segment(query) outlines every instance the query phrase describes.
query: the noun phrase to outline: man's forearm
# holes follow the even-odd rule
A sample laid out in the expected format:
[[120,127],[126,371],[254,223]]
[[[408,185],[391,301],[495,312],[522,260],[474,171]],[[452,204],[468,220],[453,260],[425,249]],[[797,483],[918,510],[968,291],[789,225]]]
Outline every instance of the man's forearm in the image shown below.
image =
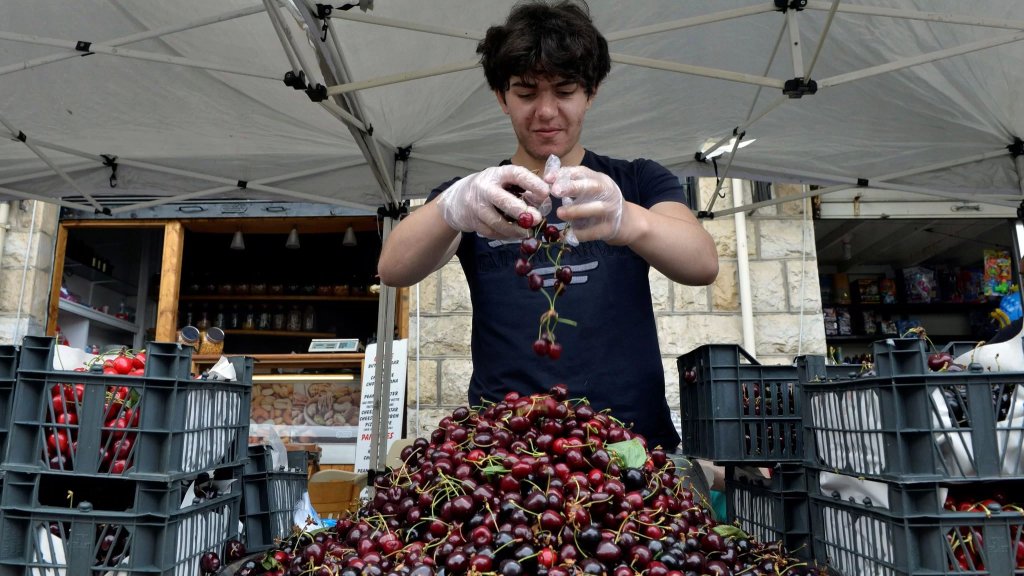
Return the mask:
[[452,254],[453,243],[457,242],[460,234],[445,223],[435,199],[416,210],[404,219],[393,229],[384,243],[378,263],[378,273],[383,284],[399,287],[416,284],[432,272],[445,264]]

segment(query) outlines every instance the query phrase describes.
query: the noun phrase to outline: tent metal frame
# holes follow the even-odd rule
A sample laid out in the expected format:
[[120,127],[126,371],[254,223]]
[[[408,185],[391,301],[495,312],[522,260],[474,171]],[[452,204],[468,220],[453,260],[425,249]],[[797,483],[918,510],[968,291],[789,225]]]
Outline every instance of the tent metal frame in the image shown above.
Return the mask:
[[[830,2],[811,0],[782,10],[772,1],[608,34],[609,43],[769,12],[784,12],[779,39],[765,70],[769,70],[782,39],[788,34],[794,79],[784,79],[612,52],[611,57],[615,63],[724,80],[785,91],[782,95],[754,114],[761,90],[757,90],[744,123],[729,131],[712,150],[734,138],[723,181],[732,166],[745,170],[772,172],[772,167],[738,161],[739,143],[759,121],[786,102],[821,90],[907,68],[1024,40],[1024,21],[984,18],[954,14],[843,5],[837,0]],[[301,73],[314,91],[308,95],[321,94],[320,105],[348,128],[378,184],[385,206],[381,209],[382,235],[386,239],[403,206],[406,168],[410,157],[438,160],[376,137],[359,96],[366,89],[467,70],[478,65],[469,61],[352,81],[332,18],[479,41],[480,33],[337,10],[320,19],[313,0],[296,1],[296,14],[281,0],[260,0],[259,4],[187,23],[90,44],[0,31],[0,39],[58,47],[67,51],[0,68],[0,75],[88,54],[102,54],[274,80],[281,80],[277,74],[122,47],[127,44],[266,11],[295,75]],[[836,13],[988,27],[1014,32],[906,58],[813,81],[811,74],[828,34],[829,24]],[[1013,150],[1000,150],[886,175],[858,178],[826,174],[807,174],[803,176],[834,183],[811,193],[775,199],[713,213],[714,194],[706,212],[713,217],[865,185],[947,198],[958,195],[893,181],[902,177],[1013,154]],[[206,180],[221,186],[119,208],[118,212],[243,188],[295,199],[363,208],[367,206],[269,185],[290,178],[288,174],[263,178],[241,186],[243,181],[118,157],[116,162],[136,168]],[[374,428],[385,422],[386,403],[381,400],[390,383],[395,290],[384,285],[379,309]],[[11,135],[23,141],[39,158],[92,205],[86,206],[7,188],[0,191],[11,196],[48,201],[79,210],[100,209],[99,203],[80,189],[69,174],[84,168],[59,167],[40,150],[44,148],[106,164],[106,157],[30,139],[3,121]],[[827,22],[809,63],[805,68],[799,22],[803,10],[828,11]],[[280,11],[290,12],[313,31],[322,26],[324,37],[314,45],[319,67],[308,61]],[[372,446],[372,471],[383,470],[383,447]],[[1024,195],[1024,160],[1018,153],[1014,158],[1020,192]],[[14,184],[39,176],[34,172],[3,183]],[[1004,206],[1001,199],[979,200]],[[394,159],[385,159],[386,150],[394,153]],[[796,92],[785,93],[795,81]],[[699,160],[705,151],[696,151]]]

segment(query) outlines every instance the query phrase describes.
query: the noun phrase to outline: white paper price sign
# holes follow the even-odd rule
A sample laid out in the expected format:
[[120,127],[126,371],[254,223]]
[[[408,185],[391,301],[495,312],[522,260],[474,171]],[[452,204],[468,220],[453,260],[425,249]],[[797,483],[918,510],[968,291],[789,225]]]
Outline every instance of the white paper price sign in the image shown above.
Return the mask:
[[[377,343],[366,346],[362,375],[362,388],[354,469],[357,473],[369,471],[373,418],[373,403],[375,384]],[[405,388],[407,368],[407,339],[393,341],[390,389],[390,397],[384,400],[389,406],[386,438],[388,450],[401,434],[405,400]]]

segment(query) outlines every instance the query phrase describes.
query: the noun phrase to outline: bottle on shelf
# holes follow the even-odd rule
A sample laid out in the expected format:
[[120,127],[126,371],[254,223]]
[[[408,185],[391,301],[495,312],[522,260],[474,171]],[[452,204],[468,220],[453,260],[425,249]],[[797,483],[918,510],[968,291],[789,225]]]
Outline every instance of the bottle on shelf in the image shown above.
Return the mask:
[[225,328],[225,318],[224,305],[218,304],[214,317],[212,326],[220,328]]
[[246,310],[242,324],[241,328],[245,330],[251,330],[255,329],[256,324],[255,320],[256,316],[255,310],[253,306],[249,305]]
[[283,305],[278,304],[275,309],[272,319],[272,325],[274,330],[280,331],[285,329],[286,323],[286,314]]
[[316,330],[316,315],[314,307],[311,305],[307,305],[304,312],[302,325],[303,331],[312,332]]
[[193,317],[192,304],[188,304],[185,309],[183,326],[189,326],[193,325]]
[[204,303],[199,317],[195,325],[200,331],[204,331],[208,329],[210,325],[208,310],[208,305]]
[[257,330],[267,330],[271,329],[272,323],[271,314],[267,305],[262,303],[257,322]]
[[242,321],[238,308],[238,304],[233,304],[232,309],[228,321],[228,328],[237,329],[241,327]]
[[289,331],[301,331],[302,327],[302,315],[298,305],[292,305],[288,313],[286,321],[286,329]]

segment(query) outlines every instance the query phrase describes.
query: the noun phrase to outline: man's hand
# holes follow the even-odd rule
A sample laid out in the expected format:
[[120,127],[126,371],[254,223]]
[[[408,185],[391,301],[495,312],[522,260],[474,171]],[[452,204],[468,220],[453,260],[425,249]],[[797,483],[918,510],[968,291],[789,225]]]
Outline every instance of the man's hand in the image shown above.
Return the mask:
[[[548,198],[549,185],[526,168],[514,164],[489,168],[461,179],[442,193],[438,202],[445,222],[453,229],[463,232],[476,232],[482,236],[494,239],[512,239],[525,237],[529,232],[517,225],[516,218],[525,211],[531,214],[535,223],[540,223],[541,215],[538,209]],[[509,190],[517,187],[524,191],[520,197]]]
[[557,211],[558,217],[571,224],[573,233],[578,241],[599,240],[613,240],[622,226],[624,200],[617,184],[607,175],[582,166],[561,168],[556,174],[549,174],[546,179],[551,185],[551,195],[563,199],[563,205]]

